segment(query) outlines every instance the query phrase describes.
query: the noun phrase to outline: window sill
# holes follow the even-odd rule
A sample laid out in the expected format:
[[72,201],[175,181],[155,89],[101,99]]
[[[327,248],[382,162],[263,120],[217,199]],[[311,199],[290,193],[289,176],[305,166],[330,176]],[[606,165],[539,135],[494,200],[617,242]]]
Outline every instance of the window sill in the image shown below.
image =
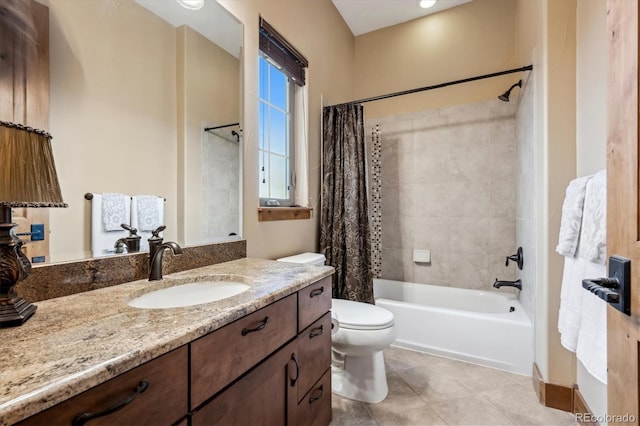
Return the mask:
[[258,221],[296,220],[303,219],[310,219],[312,208],[302,207],[258,207]]

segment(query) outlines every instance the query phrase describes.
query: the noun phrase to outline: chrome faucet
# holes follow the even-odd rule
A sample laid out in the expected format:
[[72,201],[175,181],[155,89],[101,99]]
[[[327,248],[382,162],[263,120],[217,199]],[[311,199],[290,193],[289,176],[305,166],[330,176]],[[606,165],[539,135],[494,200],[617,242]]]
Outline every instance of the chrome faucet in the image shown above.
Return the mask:
[[159,280],[163,280],[162,273],[162,264],[163,256],[164,252],[167,248],[171,250],[172,254],[177,255],[182,254],[182,249],[177,243],[173,242],[166,242],[157,246],[153,252],[154,253],[150,252],[150,270],[149,281]]
[[496,278],[495,282],[493,283],[493,287],[498,288],[505,286],[509,286],[517,288],[518,290],[522,290],[522,286],[520,278],[514,281],[500,281]]

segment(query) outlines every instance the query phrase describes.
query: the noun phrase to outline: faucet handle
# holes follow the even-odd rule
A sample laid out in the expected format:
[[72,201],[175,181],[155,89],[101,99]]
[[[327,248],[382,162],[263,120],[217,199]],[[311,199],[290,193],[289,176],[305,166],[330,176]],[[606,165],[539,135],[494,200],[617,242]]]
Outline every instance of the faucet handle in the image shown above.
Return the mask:
[[128,231],[129,231],[131,236],[136,235],[137,235],[137,228],[135,228],[127,224],[123,223],[122,222],[121,227],[124,229]]
[[153,237],[159,237],[159,233],[165,230],[166,228],[166,226],[165,225],[161,225],[155,229],[151,231]]

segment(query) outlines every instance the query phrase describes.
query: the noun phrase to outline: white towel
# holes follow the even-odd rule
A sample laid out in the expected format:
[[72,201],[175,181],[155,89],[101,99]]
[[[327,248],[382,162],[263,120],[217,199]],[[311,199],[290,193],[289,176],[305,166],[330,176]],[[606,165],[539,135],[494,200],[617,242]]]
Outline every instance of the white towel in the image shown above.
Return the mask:
[[102,207],[102,216],[105,232],[122,230],[121,225],[122,223],[129,225],[131,223],[130,214],[130,197],[127,195],[116,193],[103,193],[101,205]]
[[[95,257],[110,255],[115,253],[114,246],[115,242],[119,239],[128,236],[129,232],[118,226],[119,230],[113,231],[106,231],[103,218],[103,198],[102,194],[93,194],[91,209],[91,244],[92,256]],[[129,223],[129,220],[131,208],[130,197],[126,197],[130,200],[125,206],[125,215],[128,220],[124,223]]]
[[[132,197],[132,226],[138,229],[138,233],[141,237],[140,250],[144,251],[148,250],[148,240],[152,235],[151,231],[164,224],[164,198],[152,195],[136,195]],[[149,211],[144,211],[149,208]]]
[[[587,371],[598,380],[607,385],[607,314],[606,316],[607,303],[595,295],[584,289],[582,309],[582,318],[577,343],[576,356],[582,363]],[[604,265],[587,262],[602,269],[599,271],[593,270],[588,272],[588,278],[604,277]]]
[[584,203],[584,207],[579,256],[588,261],[605,264],[606,260],[606,175],[606,171],[602,170],[595,174],[587,184]]
[[568,350],[572,352],[576,351],[582,316],[582,301],[584,294],[581,284],[581,278],[584,272],[586,262],[583,258],[565,257],[561,291],[561,297],[558,322],[558,329],[561,335],[561,344]]
[[587,183],[593,176],[587,176],[573,179],[567,187],[562,209],[562,213],[558,244],[555,251],[562,255],[573,257],[576,253],[581,226],[583,211],[584,201]]

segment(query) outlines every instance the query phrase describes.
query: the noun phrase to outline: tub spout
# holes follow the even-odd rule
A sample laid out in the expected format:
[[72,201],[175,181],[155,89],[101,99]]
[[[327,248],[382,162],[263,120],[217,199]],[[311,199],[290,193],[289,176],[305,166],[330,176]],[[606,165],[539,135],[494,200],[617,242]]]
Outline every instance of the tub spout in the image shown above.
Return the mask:
[[498,288],[505,286],[509,286],[517,288],[518,290],[522,290],[522,286],[520,278],[514,281],[500,281],[496,278],[495,282],[493,283],[493,287]]

